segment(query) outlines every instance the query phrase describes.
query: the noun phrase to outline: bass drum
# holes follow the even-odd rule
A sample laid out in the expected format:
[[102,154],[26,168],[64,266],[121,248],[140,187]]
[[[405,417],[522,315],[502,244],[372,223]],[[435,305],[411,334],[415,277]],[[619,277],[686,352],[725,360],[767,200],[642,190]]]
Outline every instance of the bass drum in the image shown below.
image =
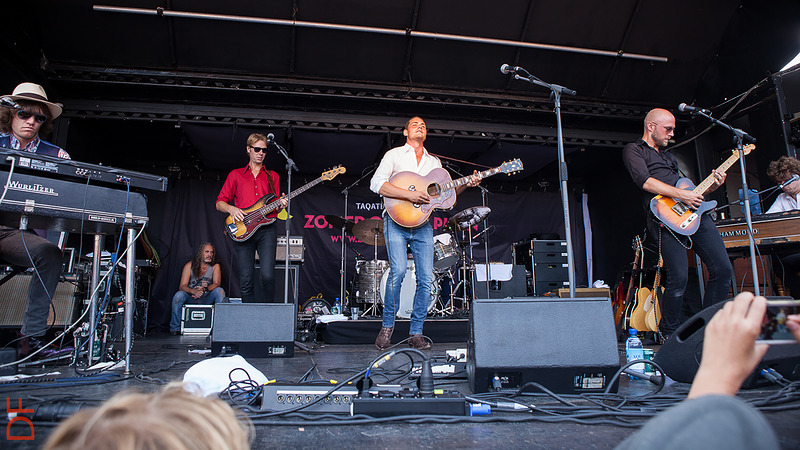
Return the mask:
[[[396,313],[396,317],[410,319],[413,309],[413,303],[416,287],[416,281],[415,268],[413,259],[408,259],[407,269],[401,285],[400,295],[398,308]],[[390,271],[388,269],[382,274],[380,286],[381,304],[385,303],[386,295],[386,288]],[[427,306],[427,312],[430,313],[434,307],[438,296],[438,283],[434,280],[431,290],[431,297]]]
[[359,303],[375,303],[380,301],[380,293],[378,289],[380,285],[381,276],[388,271],[388,261],[382,260],[361,260],[356,262],[356,270],[358,278],[358,287],[355,297]]

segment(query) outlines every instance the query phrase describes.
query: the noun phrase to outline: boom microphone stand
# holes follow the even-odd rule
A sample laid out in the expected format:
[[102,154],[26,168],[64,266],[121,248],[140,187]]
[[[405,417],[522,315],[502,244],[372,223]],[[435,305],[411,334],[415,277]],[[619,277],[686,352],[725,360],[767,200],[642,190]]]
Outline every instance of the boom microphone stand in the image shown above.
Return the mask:
[[[484,238],[485,261],[486,274],[485,274],[487,282],[486,285],[486,299],[490,298],[490,270],[488,254],[488,233]],[[457,174],[460,178],[466,176],[458,171],[459,168],[451,163],[444,161],[444,165],[450,170]],[[477,187],[481,189],[482,206],[487,207],[487,202],[486,197],[488,190],[479,184]],[[488,229],[488,215],[487,218],[483,220],[484,231]],[[472,237],[470,229],[470,252],[472,251],[471,244]],[[473,288],[473,296],[472,300],[474,300],[476,295]]]
[[756,139],[740,129],[735,128],[711,116],[711,112],[700,108],[696,108],[681,104],[678,110],[692,112],[707,118],[715,124],[727,129],[733,133],[735,147],[739,153],[739,159],[741,174],[745,216],[747,225],[752,274],[754,287],[754,293],[756,296],[760,295],[760,289],[757,270],[757,264],[755,258],[755,242],[753,237],[752,218],[750,209],[749,190],[747,183],[744,144],[745,139],[751,143],[755,143]]
[[[285,260],[284,303],[288,303],[289,289],[290,237],[291,207],[291,202],[288,203],[286,208],[287,214],[285,229],[286,234],[285,251]],[[274,140],[274,134],[270,133],[267,136],[267,145],[272,144],[278,149],[280,153],[287,161],[286,167],[287,173],[287,192],[286,197],[290,199],[292,186],[291,180],[292,176],[292,171],[299,171],[293,160],[288,155],[284,148]],[[297,305],[295,305],[295,312],[297,309]]]
[[529,83],[548,88],[551,92],[550,98],[554,101],[557,124],[557,143],[559,162],[559,173],[561,194],[564,217],[566,239],[568,258],[568,274],[570,294],[570,298],[575,298],[575,279],[574,264],[568,197],[568,190],[567,183],[568,175],[563,144],[563,135],[561,117],[561,95],[564,94],[575,96],[577,92],[563,86],[547,83],[530,74],[523,67],[513,67],[503,64],[499,70],[504,74],[513,73],[515,79],[528,81]]
[[[291,203],[289,200],[286,207],[287,215],[286,222],[285,263],[284,278],[285,276],[284,287],[284,303],[288,303],[289,291],[290,239]],[[291,195],[291,183],[292,171],[299,171],[297,167],[284,148],[274,140],[274,134],[270,133],[267,136],[267,145],[272,144],[276,147],[287,162],[286,166],[287,174],[287,200]],[[294,345],[309,354],[313,354],[313,350],[306,345],[294,340]],[[295,317],[299,307],[293,299]],[[296,328],[293,325],[293,330]]]

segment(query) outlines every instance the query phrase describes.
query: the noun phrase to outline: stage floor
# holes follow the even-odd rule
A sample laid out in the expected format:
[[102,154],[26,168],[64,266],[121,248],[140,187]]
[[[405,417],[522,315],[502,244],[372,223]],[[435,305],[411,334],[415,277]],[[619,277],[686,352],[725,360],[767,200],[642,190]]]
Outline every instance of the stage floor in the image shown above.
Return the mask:
[[[352,448],[586,448],[600,449],[611,448],[637,429],[605,424],[585,424],[567,421],[547,422],[553,416],[542,413],[494,413],[488,419],[506,418],[510,422],[460,422],[456,417],[453,423],[385,423],[350,425],[333,425],[328,417],[322,425],[318,419],[305,421],[300,419],[255,420],[255,435],[252,448],[291,448],[295,449]],[[187,368],[209,356],[189,352],[210,348],[210,341],[201,336],[172,336],[157,334],[136,339],[131,356],[132,374],[127,376],[118,371],[97,382],[87,378],[69,379],[73,383],[90,383],[81,385],[54,385],[50,383],[39,383],[27,386],[2,384],[3,396],[11,399],[12,408],[17,405],[16,399],[21,398],[21,407],[39,409],[43,403],[61,400],[100,402],[119,392],[131,390],[146,391],[158,390],[164,383],[181,379]],[[296,348],[293,358],[248,358],[249,362],[271,379],[296,382],[309,371],[315,379],[342,381],[363,368],[382,353],[370,344],[348,345],[316,344],[313,355]],[[777,431],[783,448],[800,448],[800,413],[796,410],[767,413],[767,418]],[[39,449],[57,423],[34,421],[35,440],[28,441],[3,442],[2,448]],[[647,394],[655,385],[643,380],[630,381],[624,376],[620,383],[619,394],[630,397]],[[435,386],[471,395],[466,379],[438,380]],[[685,396],[690,385],[669,381],[658,396]],[[445,356],[445,351],[466,347],[466,343],[436,343],[426,354],[434,357]],[[562,406],[553,399],[545,396],[531,399],[540,410]],[[772,388],[745,391],[741,396],[748,399],[763,398],[777,391]],[[52,373],[48,378],[72,377],[76,374],[65,366],[49,369]],[[27,368],[26,373],[42,373],[40,368]],[[572,399],[576,404],[589,405],[585,400]],[[524,417],[530,421],[512,423]]]

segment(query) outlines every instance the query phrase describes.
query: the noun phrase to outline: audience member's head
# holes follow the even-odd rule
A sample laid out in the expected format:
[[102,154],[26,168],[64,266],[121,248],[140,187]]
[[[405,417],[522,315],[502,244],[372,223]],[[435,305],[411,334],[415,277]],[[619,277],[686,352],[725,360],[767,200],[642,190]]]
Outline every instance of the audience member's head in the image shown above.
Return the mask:
[[97,408],[81,410],[62,423],[53,433],[44,448],[48,450],[93,450],[98,449],[147,450],[154,449],[182,450],[207,449],[211,450],[226,449],[248,449],[252,426],[248,420],[240,421],[231,406],[218,399],[200,397],[188,392],[180,384],[170,384],[162,391],[148,394],[142,393],[119,394]]

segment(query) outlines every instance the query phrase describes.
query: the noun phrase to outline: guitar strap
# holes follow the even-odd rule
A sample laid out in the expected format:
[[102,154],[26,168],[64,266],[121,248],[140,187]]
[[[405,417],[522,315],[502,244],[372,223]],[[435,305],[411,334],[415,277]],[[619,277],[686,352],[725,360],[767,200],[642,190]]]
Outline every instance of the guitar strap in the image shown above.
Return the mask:
[[266,171],[266,173],[270,181],[269,185],[270,185],[272,190],[276,197],[277,198],[281,197],[277,188],[274,183],[274,180],[270,173],[273,171]]

